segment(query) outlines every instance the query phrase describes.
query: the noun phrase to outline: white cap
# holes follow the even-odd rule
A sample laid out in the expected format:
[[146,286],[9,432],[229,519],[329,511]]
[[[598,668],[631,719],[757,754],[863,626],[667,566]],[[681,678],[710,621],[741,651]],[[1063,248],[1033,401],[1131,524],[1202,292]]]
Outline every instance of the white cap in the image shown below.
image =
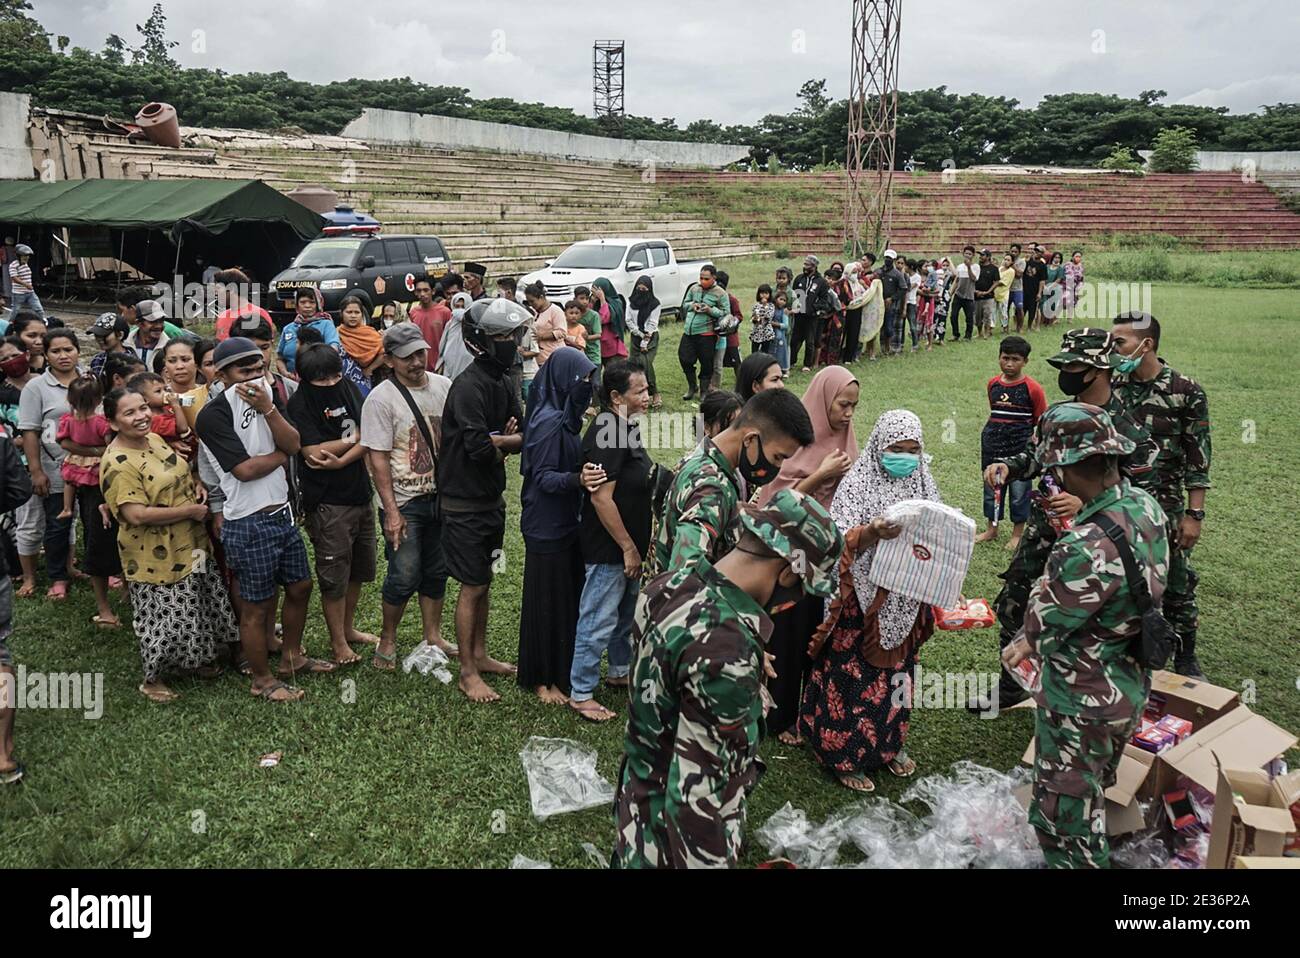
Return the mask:
[[883,258],[896,259],[898,255],[894,249],[890,248],[885,250],[883,254]]

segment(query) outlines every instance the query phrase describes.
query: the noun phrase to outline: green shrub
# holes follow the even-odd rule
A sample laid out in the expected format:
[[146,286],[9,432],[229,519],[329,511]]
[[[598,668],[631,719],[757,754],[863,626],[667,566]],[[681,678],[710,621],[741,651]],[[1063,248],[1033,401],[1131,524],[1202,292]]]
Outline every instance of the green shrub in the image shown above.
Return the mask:
[[779,247],[774,252],[774,257],[779,260],[789,259],[790,251],[788,247]]
[[1160,130],[1153,143],[1153,150],[1149,163],[1150,171],[1158,173],[1187,173],[1195,169],[1196,165],[1195,153],[1197,148],[1194,131],[1180,126]]
[[1099,163],[1100,168],[1108,170],[1136,172],[1142,170],[1142,164],[1132,153],[1128,147],[1117,144],[1109,155]]

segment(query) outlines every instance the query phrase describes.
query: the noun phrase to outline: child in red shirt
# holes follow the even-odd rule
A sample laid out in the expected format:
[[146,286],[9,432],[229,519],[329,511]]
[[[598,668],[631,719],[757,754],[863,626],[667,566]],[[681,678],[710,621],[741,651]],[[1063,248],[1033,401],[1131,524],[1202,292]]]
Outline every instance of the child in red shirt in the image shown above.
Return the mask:
[[[127,384],[128,388],[141,394],[152,411],[151,432],[161,436],[178,453],[188,460],[193,458],[195,451],[192,432],[179,401],[179,397],[167,390],[163,376],[145,371],[132,377]],[[182,429],[179,424],[184,424]]]
[[[990,416],[981,434],[981,474],[992,462],[1019,454],[1027,446],[1034,428],[1047,406],[1045,394],[1040,384],[1023,373],[1032,347],[1022,336],[1007,336],[1001,342],[999,348],[1000,374],[987,381],[986,390],[990,408]],[[975,538],[978,543],[997,539],[999,518],[1009,507],[1014,527],[1008,549],[1014,551],[1018,546],[1030,509],[1030,494],[1032,483],[1028,480],[1015,480],[996,490],[984,485],[984,514],[989,523],[988,529]],[[997,500],[999,490],[1002,496],[1001,509]]]

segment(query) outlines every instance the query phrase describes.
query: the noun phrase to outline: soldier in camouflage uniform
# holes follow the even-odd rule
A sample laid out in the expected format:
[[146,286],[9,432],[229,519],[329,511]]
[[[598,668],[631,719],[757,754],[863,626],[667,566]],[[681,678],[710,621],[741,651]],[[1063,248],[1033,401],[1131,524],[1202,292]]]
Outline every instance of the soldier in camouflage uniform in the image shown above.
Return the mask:
[[741,507],[739,543],[715,564],[700,555],[691,567],[673,568],[650,583],[638,599],[633,636],[636,658],[631,677],[628,727],[615,809],[617,831],[614,866],[642,868],[724,867],[735,865],[741,853],[746,797],[762,772],[757,756],[762,709],[764,651],[773,626],[766,610],[802,592],[825,596],[831,593],[844,540],[826,510],[815,500],[793,490],[782,490],[764,507]]
[[665,498],[654,549],[656,570],[666,571],[693,567],[700,557],[714,563],[733,548],[740,530],[735,526],[739,510],[739,475],[751,489],[775,479],[783,462],[803,446],[813,443],[814,433],[808,414],[798,396],[787,390],[767,390],[752,397],[729,426],[712,439],[707,439],[682,463]]
[[[1124,410],[1111,385],[1115,342],[1109,330],[1085,327],[1064,332],[1060,352],[1046,361],[1062,371],[1057,384],[1064,393],[1106,409],[1117,431],[1134,443],[1134,451],[1120,458],[1120,472],[1135,486],[1152,492],[1158,448],[1154,441]],[[1020,543],[1007,569],[1000,576],[1004,582],[994,605],[999,624],[999,647],[1004,649],[1023,625],[1027,599],[1034,583],[1042,573],[1057,538],[1041,499],[1035,498]],[[1036,453],[1042,437],[1037,426],[1023,453],[994,463],[986,471],[986,482],[995,485],[1017,479],[1031,479],[1043,473]],[[1025,691],[1004,669],[999,685],[999,707],[1006,708],[1025,698]],[[991,705],[976,697],[970,704],[971,711],[984,712]],[[1101,371],[1088,380],[1089,370]]]
[[1049,409],[1040,422],[1041,441],[1036,454],[1043,469],[1053,469],[1062,487],[1085,501],[1071,529],[1056,540],[1044,572],[1030,594],[1023,630],[1003,652],[1003,663],[1011,668],[1028,655],[1038,656],[1042,670],[1041,687],[1036,693],[1035,781],[1029,815],[1050,868],[1109,867],[1109,853],[1104,817],[1104,790],[1113,783],[1124,745],[1134,732],[1150,690],[1150,672],[1128,652],[1141,633],[1141,614],[1116,547],[1094,519],[1103,514],[1121,529],[1157,608],[1164,592],[1169,560],[1164,513],[1155,499],[1120,475],[1117,458],[1132,453],[1135,444],[1117,432],[1108,414],[1098,406],[1064,402]]
[[1173,668],[1181,674],[1204,679],[1195,651],[1198,623],[1196,592],[1198,577],[1191,564],[1191,552],[1201,535],[1206,490],[1210,489],[1211,437],[1207,398],[1203,389],[1193,380],[1177,372],[1157,356],[1161,329],[1156,318],[1142,312],[1117,315],[1113,327],[1121,375],[1115,383],[1116,394],[1131,417],[1148,430],[1158,445],[1154,493],[1169,518],[1168,533],[1171,552],[1169,581],[1162,612],[1180,637]]

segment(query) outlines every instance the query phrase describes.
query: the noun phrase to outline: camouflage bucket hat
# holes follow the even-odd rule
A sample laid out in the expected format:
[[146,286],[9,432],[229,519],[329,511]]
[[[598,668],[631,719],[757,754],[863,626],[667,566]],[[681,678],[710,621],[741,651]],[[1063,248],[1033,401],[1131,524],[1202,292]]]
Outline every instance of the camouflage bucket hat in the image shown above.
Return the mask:
[[1041,439],[1036,452],[1042,468],[1071,465],[1096,455],[1127,455],[1137,448],[1132,440],[1118,433],[1109,414],[1102,408],[1094,405],[1074,402],[1057,404],[1049,408],[1040,420],[1039,425]]
[[1099,369],[1111,369],[1114,363],[1114,342],[1112,332],[1107,329],[1090,327],[1067,330],[1063,335],[1060,353],[1048,358],[1047,362],[1058,369],[1070,363],[1082,363]]
[[747,506],[742,509],[740,519],[743,528],[752,533],[777,555],[788,560],[792,570],[802,578],[804,592],[824,597],[831,595],[837,582],[836,568],[844,546],[843,537],[825,508],[814,499],[793,490],[779,490],[764,507]]

